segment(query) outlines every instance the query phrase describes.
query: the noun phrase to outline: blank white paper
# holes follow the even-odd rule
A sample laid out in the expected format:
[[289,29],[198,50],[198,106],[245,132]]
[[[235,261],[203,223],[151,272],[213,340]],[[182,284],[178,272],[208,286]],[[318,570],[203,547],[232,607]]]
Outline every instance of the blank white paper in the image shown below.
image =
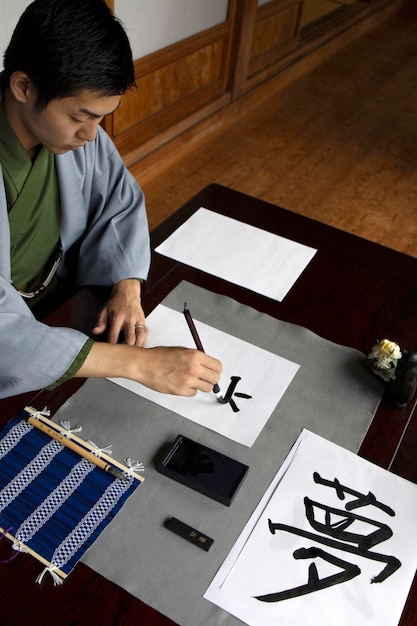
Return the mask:
[[156,252],[278,301],[283,299],[318,250],[312,248],[201,207],[198,211],[194,214],[157,248]]
[[[110,379],[115,383],[176,413],[226,437],[249,447],[253,444],[299,369],[299,365],[205,324],[193,319],[206,353],[210,354],[222,361],[223,368],[220,384],[221,392],[225,394],[233,375],[241,378],[235,389],[236,394],[246,394],[251,398],[232,396],[238,411],[234,412],[229,404],[219,404],[213,393],[199,393],[192,398],[163,394],[152,390],[138,383],[125,379]],[[182,346],[196,348],[182,312],[175,311],[163,305],[159,305],[147,318],[147,325],[150,331],[150,341],[148,347],[159,346]]]

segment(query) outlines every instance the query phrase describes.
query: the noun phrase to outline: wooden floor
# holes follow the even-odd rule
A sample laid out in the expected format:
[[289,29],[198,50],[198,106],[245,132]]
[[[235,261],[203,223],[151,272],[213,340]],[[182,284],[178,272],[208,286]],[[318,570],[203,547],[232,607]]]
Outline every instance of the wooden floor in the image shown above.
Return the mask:
[[417,257],[417,2],[413,1],[408,7],[347,47],[304,77],[259,106],[259,108],[211,139],[154,180],[147,180],[143,187],[147,200],[150,228],[154,227],[207,184],[216,182]]

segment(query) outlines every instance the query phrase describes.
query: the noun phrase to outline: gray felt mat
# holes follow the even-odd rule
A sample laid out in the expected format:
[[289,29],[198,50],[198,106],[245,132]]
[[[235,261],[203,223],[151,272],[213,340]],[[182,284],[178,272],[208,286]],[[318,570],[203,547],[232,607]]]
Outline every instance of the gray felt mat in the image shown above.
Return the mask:
[[[382,396],[382,386],[364,365],[364,355],[355,350],[332,343],[301,327],[279,321],[228,298],[182,281],[162,303],[180,312],[185,301],[192,302],[193,314],[196,319],[300,364],[300,369],[253,446],[249,449],[132,393],[107,380],[90,380],[55,414],[54,421],[69,420],[72,426],[81,423],[83,430],[80,436],[92,440],[101,447],[111,443],[114,457],[119,460],[129,457],[145,463],[145,480],[83,558],[87,565],[183,626],[230,626],[242,623],[202,597],[211,581],[302,429],[306,428],[352,451],[357,452]],[[180,433],[250,465],[249,472],[231,507],[224,506],[156,472],[155,462],[164,447]],[[208,553],[201,550],[165,529],[164,520],[173,515],[216,540]]]

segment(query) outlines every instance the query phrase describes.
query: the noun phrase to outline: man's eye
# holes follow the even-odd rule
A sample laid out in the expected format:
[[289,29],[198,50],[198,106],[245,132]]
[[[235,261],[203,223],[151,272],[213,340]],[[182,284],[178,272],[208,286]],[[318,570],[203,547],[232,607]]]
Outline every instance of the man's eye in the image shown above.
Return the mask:
[[87,120],[82,120],[77,118],[73,116],[71,116],[73,121],[77,122],[78,123],[83,123]]

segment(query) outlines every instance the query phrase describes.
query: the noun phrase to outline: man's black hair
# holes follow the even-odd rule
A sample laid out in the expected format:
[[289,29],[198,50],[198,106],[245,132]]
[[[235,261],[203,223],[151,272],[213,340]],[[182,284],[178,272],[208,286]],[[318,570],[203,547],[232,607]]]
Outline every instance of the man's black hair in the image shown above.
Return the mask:
[[3,88],[8,85],[13,71],[23,71],[28,75],[38,92],[37,106],[42,109],[53,99],[73,96],[85,89],[97,92],[104,96],[121,95],[135,85],[134,69],[131,50],[127,35],[121,23],[113,15],[104,0],[36,0],[29,5],[20,18],[4,56]]

